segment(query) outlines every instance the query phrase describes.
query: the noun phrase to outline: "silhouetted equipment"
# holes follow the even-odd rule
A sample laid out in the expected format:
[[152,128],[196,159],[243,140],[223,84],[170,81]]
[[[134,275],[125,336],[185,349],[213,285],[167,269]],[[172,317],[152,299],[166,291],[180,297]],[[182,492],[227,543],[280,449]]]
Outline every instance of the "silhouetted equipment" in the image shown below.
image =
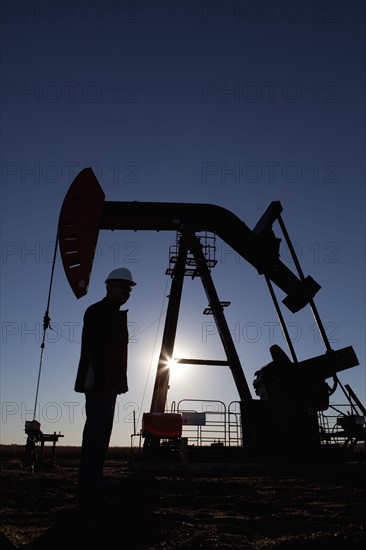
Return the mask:
[[23,462],[23,467],[32,471],[39,470],[43,468],[44,450],[45,443],[52,442],[52,457],[51,461],[52,465],[56,465],[56,444],[59,438],[65,437],[61,433],[45,434],[41,431],[41,424],[37,420],[25,421],[25,433],[27,434],[27,438],[25,448],[25,454]]
[[[163,448],[165,468],[171,456],[174,467],[199,460],[227,462],[233,460],[265,459],[295,452],[315,454],[323,447],[334,440],[332,433],[320,423],[323,413],[332,407],[329,398],[338,386],[342,389],[352,409],[352,414],[337,419],[337,438],[343,438],[343,446],[365,439],[365,410],[349,386],[346,392],[338,378],[338,372],[357,366],[359,362],[352,346],[333,351],[313,299],[321,286],[310,277],[304,275],[281,216],[282,207],[279,201],[271,203],[252,231],[232,212],[215,205],[205,204],[150,202],[108,202],[91,168],[86,168],[79,173],[71,185],[61,209],[58,231],[61,256],[66,275],[75,296],[79,298],[87,293],[99,230],[132,230],[175,231],[177,236],[176,245],[170,249],[170,262],[166,274],[171,277],[171,287],[150,410],[142,415],[142,429],[139,435],[144,439],[143,454],[138,467],[146,468],[149,460],[157,463]],[[185,277],[200,279],[208,301],[204,314],[213,316],[227,360],[180,358],[179,363],[227,366],[231,371],[239,397],[239,414],[230,407],[223,416],[235,418],[235,435],[232,434],[233,423],[225,425],[222,439],[202,444],[201,431],[210,423],[206,413],[181,409],[179,404],[168,412],[167,403],[170,371],[167,360],[174,357],[174,349],[183,285]],[[210,273],[217,263],[214,254],[216,236],[220,238],[249,263],[264,277],[278,316],[292,359],[277,344],[270,347],[271,362],[256,372],[253,386],[258,399],[253,398],[247,382],[223,311],[230,303],[219,299]],[[273,284],[286,294],[283,303],[293,314],[306,306],[311,308],[325,347],[325,354],[301,361],[297,359],[274,289]],[[274,234],[273,225],[277,221],[296,269],[294,274],[280,259],[279,249],[281,240]],[[197,442],[191,445],[184,433],[185,427],[197,426]],[[233,451],[232,441],[242,452]],[[333,379],[332,388],[326,382]]]

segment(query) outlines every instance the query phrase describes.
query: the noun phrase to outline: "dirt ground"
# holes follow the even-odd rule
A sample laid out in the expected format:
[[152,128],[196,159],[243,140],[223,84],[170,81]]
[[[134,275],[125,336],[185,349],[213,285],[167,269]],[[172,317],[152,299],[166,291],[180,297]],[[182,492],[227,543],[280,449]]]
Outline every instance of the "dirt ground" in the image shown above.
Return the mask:
[[146,550],[196,549],[317,550],[364,549],[366,544],[366,464],[364,455],[357,455],[354,460],[345,463],[265,464],[248,464],[238,473],[166,475],[143,475],[130,472],[127,456],[111,456],[105,468],[107,496],[106,502],[96,510],[86,513],[77,506],[77,457],[60,453],[55,465],[45,457],[42,470],[33,472],[23,467],[20,450],[11,454],[2,450],[0,473],[1,486],[0,499],[1,520],[0,527],[0,546],[2,550],[21,548],[28,550],[60,548],[83,548],[91,544],[102,544],[105,549],[117,547]]

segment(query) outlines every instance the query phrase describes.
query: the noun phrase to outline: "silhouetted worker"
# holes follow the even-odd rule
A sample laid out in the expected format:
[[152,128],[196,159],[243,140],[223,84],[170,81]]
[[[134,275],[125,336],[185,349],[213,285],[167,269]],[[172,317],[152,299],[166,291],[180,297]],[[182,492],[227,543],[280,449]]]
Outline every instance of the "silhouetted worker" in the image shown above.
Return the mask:
[[79,493],[80,503],[89,504],[103,496],[103,469],[109,446],[113,423],[116,399],[118,394],[122,394],[128,392],[127,371],[128,330],[127,317],[127,311],[119,308],[129,300],[132,287],[136,285],[129,270],[125,268],[117,268],[110,273],[106,280],[106,296],[100,301],[89,306],[84,313],[82,336],[81,351],[74,391],[85,393],[85,405],[86,419],[83,432],[79,472]]

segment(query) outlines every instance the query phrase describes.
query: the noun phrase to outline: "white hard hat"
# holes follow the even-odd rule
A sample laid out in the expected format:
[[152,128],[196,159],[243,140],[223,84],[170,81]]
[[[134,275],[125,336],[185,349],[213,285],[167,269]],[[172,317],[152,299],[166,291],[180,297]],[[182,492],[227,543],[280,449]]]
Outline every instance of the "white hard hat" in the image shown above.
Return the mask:
[[117,268],[110,272],[108,276],[105,281],[106,283],[111,280],[123,280],[127,281],[133,286],[137,285],[136,284],[133,280],[131,272],[126,268]]

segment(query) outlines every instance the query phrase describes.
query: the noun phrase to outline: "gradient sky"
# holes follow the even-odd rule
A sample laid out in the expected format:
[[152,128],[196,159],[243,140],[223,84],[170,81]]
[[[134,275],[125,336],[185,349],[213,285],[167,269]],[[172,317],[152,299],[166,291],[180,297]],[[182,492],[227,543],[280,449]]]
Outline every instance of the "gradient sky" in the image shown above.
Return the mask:
[[[229,209],[252,229],[272,201],[282,202],[282,216],[298,254],[305,275],[311,275],[322,287],[314,300],[333,349],[353,346],[361,365],[339,374],[343,384],[348,383],[365,404],[365,1],[347,1],[155,2],[84,2],[2,1],[1,126],[1,327],[1,444],[25,443],[24,422],[32,419],[41,353],[43,317],[47,304],[58,219],[63,199],[77,172],[91,165],[109,201],[154,201],[216,204]],[[82,318],[87,306],[105,296],[104,278],[111,270],[123,264],[131,270],[137,284],[128,303],[130,327],[129,393],[119,396],[111,445],[129,445],[134,411],[138,419],[150,406],[170,284],[165,272],[169,264],[169,248],[177,238],[174,232],[101,231],[88,294],[77,301],[68,284],[59,257],[56,261],[50,303],[51,330],[47,330],[36,413],[44,433],[64,433],[63,445],[80,445],[83,422],[83,395],[73,391],[80,349]],[[288,352],[264,278],[218,238],[217,265],[211,273],[220,299],[231,302],[225,313],[252,395],[254,372],[271,361],[269,349],[274,342]],[[212,319],[201,314],[208,304],[200,281],[186,278],[176,341],[176,356],[210,359],[225,359]],[[183,399],[212,399],[228,403],[239,399],[230,372],[224,367],[187,366],[172,375],[167,407]],[[298,358],[305,359],[326,352],[308,307],[296,314],[283,310]],[[282,261],[295,270],[284,240],[280,247]],[[338,404],[346,401],[339,391],[331,398]]]

